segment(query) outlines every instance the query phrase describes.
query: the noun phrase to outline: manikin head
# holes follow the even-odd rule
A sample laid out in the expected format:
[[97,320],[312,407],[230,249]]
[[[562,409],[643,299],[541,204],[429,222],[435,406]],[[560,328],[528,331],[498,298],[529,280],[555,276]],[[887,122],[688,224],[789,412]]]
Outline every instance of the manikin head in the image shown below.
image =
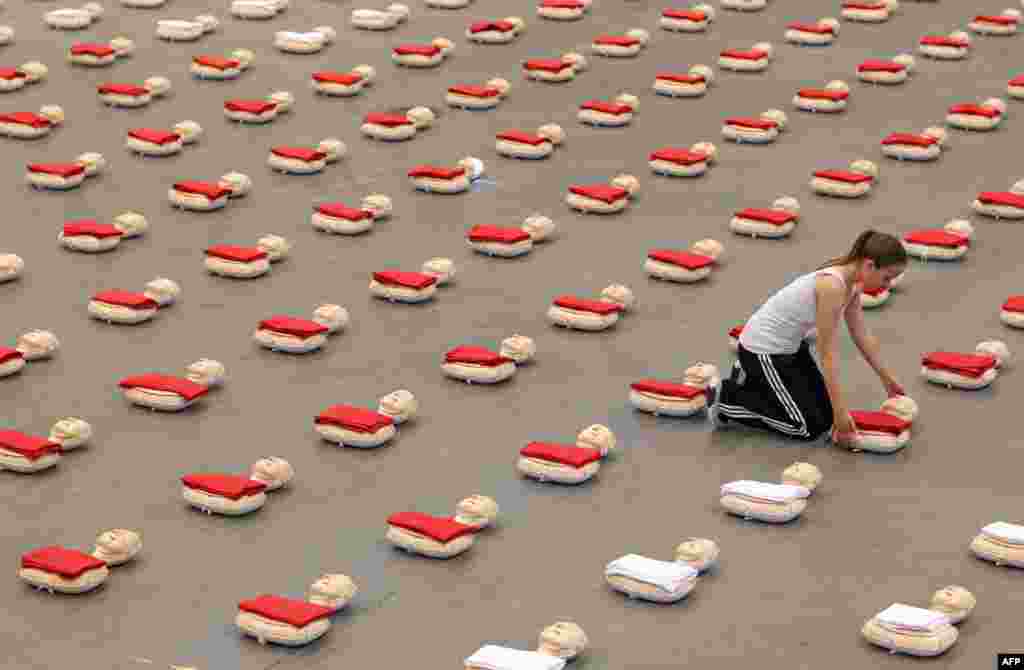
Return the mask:
[[539,652],[569,660],[574,658],[583,652],[588,643],[587,636],[580,626],[572,622],[557,622],[543,629],[539,637]]
[[958,623],[968,617],[976,606],[976,597],[964,587],[956,585],[951,585],[934,592],[930,602],[930,609],[947,615],[953,623]]
[[714,565],[720,552],[718,545],[712,539],[690,537],[676,547],[675,560],[689,565],[699,571],[704,571]]
[[349,604],[359,590],[351,578],[342,574],[325,574],[310,586],[308,597],[309,602],[338,610]]
[[475,494],[460,501],[456,507],[455,520],[460,523],[478,528],[484,528],[494,524],[500,511],[495,500],[486,496]]

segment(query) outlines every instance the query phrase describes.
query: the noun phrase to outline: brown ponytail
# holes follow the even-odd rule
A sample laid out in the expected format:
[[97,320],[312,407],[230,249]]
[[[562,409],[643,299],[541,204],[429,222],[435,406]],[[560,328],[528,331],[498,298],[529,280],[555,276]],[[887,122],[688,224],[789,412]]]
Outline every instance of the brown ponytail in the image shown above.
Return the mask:
[[873,261],[878,268],[907,264],[907,254],[900,240],[893,235],[869,229],[863,232],[856,238],[850,251],[843,256],[831,259],[816,270],[820,270],[841,265],[845,265],[867,259]]

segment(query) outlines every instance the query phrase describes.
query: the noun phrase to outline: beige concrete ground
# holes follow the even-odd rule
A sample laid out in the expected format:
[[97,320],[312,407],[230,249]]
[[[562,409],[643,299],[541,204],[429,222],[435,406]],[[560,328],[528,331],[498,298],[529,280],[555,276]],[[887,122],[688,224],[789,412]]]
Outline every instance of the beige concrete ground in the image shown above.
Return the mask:
[[[0,287],[3,343],[32,328],[52,329],[64,343],[60,356],[0,382],[1,423],[44,435],[55,418],[76,414],[94,423],[94,444],[41,476],[0,475],[4,528],[0,549],[11,570],[0,582],[0,645],[11,669],[193,667],[205,670],[460,667],[463,659],[487,641],[530,649],[544,624],[571,618],[587,630],[592,646],[575,668],[732,668],[910,667],[858,638],[863,621],[895,601],[924,606],[934,589],[961,583],[980,600],[957,645],[932,667],[985,667],[1020,642],[1018,575],[971,558],[966,547],[979,528],[994,520],[1020,522],[1019,372],[1010,370],[989,390],[966,394],[928,386],[917,376],[919,354],[934,349],[971,350],[980,339],[999,337],[1020,353],[1024,339],[998,323],[999,304],[1020,291],[1020,226],[975,219],[978,242],[960,265],[913,264],[905,290],[868,318],[891,365],[923,409],[912,447],[892,457],[871,457],[744,432],[711,433],[703,420],[675,421],[634,414],[627,404],[628,383],[649,375],[674,377],[696,359],[730,365],[725,333],[786,280],[841,252],[869,224],[894,234],[964,216],[977,190],[1003,190],[1020,177],[1020,102],[1011,102],[1005,126],[991,134],[950,133],[949,151],[937,164],[903,165],[881,158],[877,142],[891,131],[917,131],[941,121],[948,104],[999,96],[1021,63],[1021,38],[978,38],[970,60],[956,64],[919,60],[918,74],[904,87],[875,88],[855,82],[856,63],[913,48],[920,35],[961,28],[974,10],[960,2],[907,3],[891,22],[878,26],[845,25],[835,46],[806,50],[782,43],[785,22],[838,13],[838,3],[782,3],[752,16],[723,12],[707,35],[676,35],[656,29],[661,4],[596,0],[589,17],[573,25],[540,21],[529,2],[487,2],[449,13],[413,3],[411,21],[394,33],[362,33],[346,26],[350,3],[298,2],[271,22],[242,22],[218,5],[173,0],[161,11],[128,10],[108,1],[103,21],[80,33],[50,32],[40,18],[55,2],[8,3],[0,19],[18,30],[15,44],[0,48],[0,66],[40,59],[52,69],[47,82],[0,98],[1,111],[36,111],[42,104],[61,104],[69,120],[47,140],[1,142],[0,192],[6,205],[2,246],[28,262],[23,280]],[[240,640],[232,624],[237,601],[265,592],[296,596],[326,571],[349,573],[362,589],[354,606],[320,643],[296,652]],[[146,547],[137,563],[116,569],[104,589],[83,597],[47,596],[28,589],[13,574],[20,553],[51,542],[83,548],[108,526],[139,529]],[[630,551],[668,560],[676,543],[691,535],[714,538],[723,549],[721,564],[685,602],[665,608],[628,602],[603,586],[603,566]],[[467,555],[445,563],[409,558],[383,543],[386,515],[408,508],[445,515],[471,492],[495,496],[503,518]],[[181,501],[177,477],[192,470],[241,471],[266,454],[286,457],[298,472],[292,490],[274,493],[262,512],[236,520],[194,514]],[[719,484],[744,477],[772,480],[795,459],[817,463],[826,479],[801,520],[784,527],[761,526],[726,516],[716,505]],[[567,440],[594,421],[611,425],[622,448],[591,485],[567,489],[521,481],[514,468],[517,450],[532,439]],[[369,405],[394,388],[410,388],[420,400],[422,417],[382,451],[341,450],[319,442],[311,418],[331,403]],[[484,81],[494,75],[512,81],[511,96],[494,112],[444,111],[434,128],[407,144],[379,145],[358,135],[360,115],[401,106],[442,105],[446,85]],[[198,408],[179,415],[156,415],[126,405],[115,386],[120,377],[150,370],[176,372],[202,356],[224,361],[230,380]],[[482,389],[447,381],[438,370],[443,351],[460,343],[496,343],[515,332],[536,338],[538,359],[506,385]],[[248,339],[258,320],[276,313],[307,314],[322,301],[347,306],[353,325],[315,354],[296,358],[260,350]],[[650,46],[635,61],[592,60],[592,68],[567,86],[547,86],[522,80],[520,61],[585,48],[595,34],[637,26],[652,31]],[[656,71],[714,62],[721,48],[775,42],[776,59],[764,75],[722,74],[704,100],[664,100],[649,90]],[[555,331],[543,317],[550,299],[563,291],[594,295],[612,281],[632,286],[640,303],[614,330],[599,335]],[[145,326],[118,328],[89,320],[85,306],[92,291],[138,288],[158,274],[181,282],[182,302]],[[387,267],[414,269],[434,255],[454,258],[460,277],[430,305],[406,307],[377,302],[367,294],[368,273]],[[490,260],[466,249],[463,230],[475,223],[515,225],[533,210],[550,215],[562,226],[560,238],[517,261]],[[205,274],[202,251],[209,243],[251,243],[266,232],[293,240],[293,256],[261,280],[237,283]],[[641,270],[648,248],[687,245],[709,235],[726,243],[728,259],[706,284],[685,286],[653,282]],[[129,208],[147,215],[152,232],[101,257],[67,253],[54,241],[63,220],[89,216],[107,220]],[[311,204],[332,198],[354,203],[371,191],[392,196],[396,216],[362,238],[322,237],[308,223]],[[620,170],[639,176],[643,191],[625,215],[602,219],[570,214],[562,200],[569,183],[610,178]],[[173,212],[164,193],[178,179],[214,179],[233,168],[253,177],[253,194],[209,215]],[[726,227],[734,209],[767,204],[784,193],[801,198],[804,217],[791,239],[777,242],[733,238]],[[404,172],[419,162],[451,163],[470,154],[485,160],[492,181],[451,198],[414,193]],[[85,150],[103,152],[108,173],[67,194],[30,192],[21,181],[26,162],[70,160]],[[820,199],[806,188],[811,171],[861,157],[879,162],[883,178],[869,198],[851,202]],[[264,164],[270,145],[316,143],[330,135],[346,141],[350,156],[316,177],[276,176]],[[168,159],[134,159],[121,146],[129,127],[171,125],[187,117],[206,128],[200,144]],[[718,143],[721,162],[699,180],[670,180],[649,174],[647,152],[702,140]],[[546,162],[510,162],[493,153],[495,131],[563,124],[568,141]],[[739,147],[719,141],[721,118],[786,109],[791,127],[774,146]],[[220,104],[229,97],[262,97],[278,89],[296,94],[294,113],[264,127],[237,127],[223,119]],[[169,76],[175,91],[142,111],[108,110],[97,101],[93,86],[104,81],[140,82],[151,75]],[[631,128],[590,130],[574,121],[578,103],[626,91],[639,95],[642,107]],[[75,39],[109,39],[119,33],[137,41],[137,55],[106,70],[72,69],[62,56]],[[358,99],[317,99],[307,87],[311,71],[375,65],[379,82]],[[242,47],[258,53],[254,68],[234,83],[195,82],[187,75],[190,56]],[[457,43],[454,57],[437,71],[401,71],[388,60],[391,45],[441,36]],[[847,114],[815,117],[789,107],[796,88],[847,79],[853,91]],[[155,18],[188,18],[208,10],[222,18],[222,30],[194,44],[164,44],[153,36]],[[286,56],[272,49],[272,33],[328,24],[339,30],[339,41],[317,56]],[[474,46],[462,34],[472,20],[520,14],[529,30],[512,46]],[[842,380],[856,407],[874,409],[883,397],[881,387],[845,340]]]

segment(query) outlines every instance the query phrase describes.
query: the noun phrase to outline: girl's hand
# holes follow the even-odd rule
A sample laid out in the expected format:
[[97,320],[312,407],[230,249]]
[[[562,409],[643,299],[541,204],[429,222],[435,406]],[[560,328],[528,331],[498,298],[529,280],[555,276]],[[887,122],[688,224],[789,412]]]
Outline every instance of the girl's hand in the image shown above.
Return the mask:
[[850,448],[854,446],[857,432],[855,424],[851,416],[847,412],[841,415],[836,417],[831,434],[831,440],[835,445]]
[[847,435],[856,433],[856,427],[852,418],[848,413],[843,412],[835,415],[833,426],[833,433],[836,435]]
[[887,393],[890,398],[898,396],[905,396],[906,392],[900,384],[894,380],[888,380],[883,382]]

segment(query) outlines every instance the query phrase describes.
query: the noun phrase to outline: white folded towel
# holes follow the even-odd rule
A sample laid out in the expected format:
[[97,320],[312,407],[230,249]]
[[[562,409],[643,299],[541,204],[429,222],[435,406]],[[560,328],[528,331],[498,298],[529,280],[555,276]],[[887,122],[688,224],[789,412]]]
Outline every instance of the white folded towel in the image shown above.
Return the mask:
[[313,31],[304,33],[287,31],[282,31],[277,33],[277,38],[285,40],[303,42],[312,44],[324,42],[324,36],[322,33]]
[[802,486],[779,484],[746,480],[725,483],[721,488],[721,495],[739,495],[763,499],[775,502],[790,502],[797,499],[806,498],[810,495],[810,490]]
[[882,624],[915,631],[929,631],[940,625],[949,623],[949,618],[941,613],[929,610],[896,603],[876,615],[875,619]]
[[184,20],[158,20],[157,23],[160,27],[187,30],[202,30],[202,24],[197,22]]
[[533,651],[525,651],[493,645],[485,645],[465,660],[465,665],[483,668],[490,670],[562,670],[566,664],[565,659]]
[[48,12],[48,16],[61,17],[65,16],[68,17],[76,17],[89,14],[88,12],[82,9],[65,8],[63,9],[59,9]]
[[614,560],[607,564],[605,572],[606,576],[621,576],[652,584],[670,592],[679,591],[689,580],[697,575],[698,571],[683,563],[661,561],[634,554],[629,554]]
[[1024,526],[1002,522],[994,522],[986,526],[982,529],[982,533],[989,536],[1009,544],[1020,545],[1024,545]]
[[383,18],[389,16],[388,13],[379,10],[369,9],[357,9],[352,11],[352,18],[369,19]]

